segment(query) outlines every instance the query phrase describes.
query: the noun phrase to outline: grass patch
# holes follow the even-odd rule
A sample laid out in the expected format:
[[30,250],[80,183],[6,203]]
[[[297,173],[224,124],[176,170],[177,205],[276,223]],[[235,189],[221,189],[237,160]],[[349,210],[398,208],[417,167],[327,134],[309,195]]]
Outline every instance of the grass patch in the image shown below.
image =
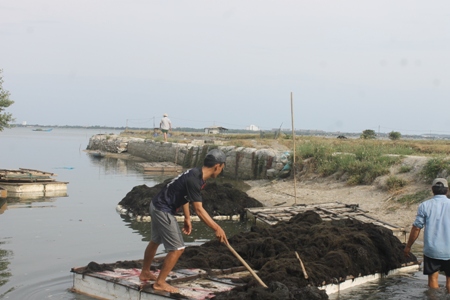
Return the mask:
[[400,173],[408,173],[412,170],[412,166],[404,165],[400,167],[399,172]]
[[403,179],[396,176],[389,176],[387,180],[386,181],[386,186],[388,191],[395,191],[407,185],[407,181]]
[[420,203],[425,200],[429,199],[432,197],[432,193],[431,190],[423,190],[425,191],[420,191],[416,193],[412,194],[405,195],[399,198],[397,201],[398,202],[402,204],[405,204],[410,205]]
[[380,147],[379,143],[374,143],[370,141],[362,141],[349,143],[336,141],[333,143],[323,143],[320,141],[313,140],[301,144],[296,148],[301,159],[313,158],[313,165],[316,171],[323,176],[328,176],[335,173],[346,174],[347,178],[347,183],[351,185],[370,184],[379,176],[388,174],[390,166],[397,163],[401,160],[401,156],[395,156],[387,155],[385,148]]
[[431,182],[434,178],[439,177],[447,177],[450,172],[450,159],[440,158],[433,158],[429,160],[428,160],[421,172],[421,175],[426,179],[430,181]]

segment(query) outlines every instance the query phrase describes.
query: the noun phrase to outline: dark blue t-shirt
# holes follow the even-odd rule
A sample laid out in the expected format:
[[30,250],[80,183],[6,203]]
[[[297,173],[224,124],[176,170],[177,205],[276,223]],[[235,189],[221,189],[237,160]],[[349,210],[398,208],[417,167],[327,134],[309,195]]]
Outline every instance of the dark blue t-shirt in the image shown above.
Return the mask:
[[202,178],[202,172],[201,168],[194,168],[187,171],[175,178],[166,185],[162,189],[152,200],[154,207],[158,210],[173,214],[182,206],[188,202],[202,202],[202,197],[200,192],[206,182]]

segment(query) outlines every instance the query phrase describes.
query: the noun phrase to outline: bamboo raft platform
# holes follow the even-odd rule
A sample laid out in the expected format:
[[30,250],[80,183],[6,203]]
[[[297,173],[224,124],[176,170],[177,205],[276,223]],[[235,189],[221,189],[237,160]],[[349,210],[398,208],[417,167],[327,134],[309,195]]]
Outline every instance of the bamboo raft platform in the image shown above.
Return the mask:
[[181,173],[183,168],[180,166],[174,163],[168,162],[147,162],[145,163],[141,163],[139,164],[142,170],[145,174],[154,173],[168,173],[172,174]]
[[6,198],[7,196],[7,190],[1,187],[0,188],[0,198]]
[[299,213],[302,213],[308,210],[312,210],[319,214],[322,219],[326,221],[350,218],[366,223],[372,223],[376,225],[382,226],[392,230],[394,235],[398,237],[404,237],[406,243],[406,229],[374,218],[367,214],[369,212],[360,209],[358,204],[346,204],[339,202],[328,202],[330,203],[310,204],[301,204],[293,206],[246,208],[248,218],[254,219],[256,223],[261,223],[267,225],[274,225],[281,221],[287,221]]
[[40,193],[44,195],[48,195],[52,193],[59,193],[67,190],[67,182],[58,182],[54,177],[58,174],[32,169],[20,168],[17,170],[0,169],[0,188],[7,191],[8,195],[14,196],[21,195],[25,193]]
[[[166,279],[168,283],[178,288],[181,293],[175,296],[167,292],[153,290],[152,285],[153,281],[143,282],[139,280],[140,269],[132,268],[126,269],[118,268],[108,271],[90,272],[86,273],[86,267],[82,267],[72,268],[73,280],[72,292],[85,295],[99,299],[131,299],[150,300],[179,299],[200,300],[213,299],[216,292],[225,292],[243,284],[238,282],[240,278],[251,276],[245,266],[226,269],[215,269],[211,270],[195,269],[181,269],[173,270]],[[394,275],[409,274],[419,271],[420,262],[405,264],[399,268],[391,270],[386,274],[380,273],[356,277],[352,276],[348,276],[338,282],[319,286],[318,288],[325,291],[328,295],[338,293],[343,290]],[[153,275],[158,275],[159,270],[155,270]]]
[[[86,266],[77,268],[72,268],[73,278],[73,283],[72,292],[85,295],[99,299],[141,299],[139,300],[174,299],[169,292],[153,290],[152,286],[153,280],[146,283],[139,280],[140,269],[115,269],[112,271],[106,271],[90,273],[85,273]],[[208,271],[201,269],[180,269],[171,271],[166,281],[180,290],[180,294],[175,299],[179,299],[204,300],[213,298],[215,293],[228,291],[237,286],[242,285],[235,282],[239,278],[249,275],[244,266],[228,269],[217,269]],[[158,275],[159,270],[153,273]]]
[[37,170],[31,169],[19,168],[18,170],[14,170],[0,169],[0,182],[51,182],[56,180],[52,177],[57,175],[53,173]]

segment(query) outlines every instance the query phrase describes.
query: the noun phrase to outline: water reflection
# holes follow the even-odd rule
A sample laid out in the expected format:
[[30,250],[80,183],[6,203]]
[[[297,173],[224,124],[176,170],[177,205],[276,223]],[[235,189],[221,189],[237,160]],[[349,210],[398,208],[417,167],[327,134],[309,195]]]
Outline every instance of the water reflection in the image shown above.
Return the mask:
[[7,202],[6,198],[0,198],[0,214],[3,214],[4,212],[7,208]]
[[[37,208],[54,207],[51,203],[56,202],[58,198],[49,197],[45,197],[37,195],[26,195],[21,197],[6,197],[4,206],[0,210],[0,214],[8,209],[17,208]],[[64,193],[64,197],[67,197],[67,193]]]
[[[8,267],[10,263],[9,258],[11,258],[13,255],[12,251],[2,249],[2,246],[7,242],[3,241],[0,241],[0,287],[7,283],[9,279],[12,275],[9,271]],[[1,298],[3,296],[1,295],[0,295]]]
[[[190,235],[183,235],[185,243],[196,243],[200,240],[208,240],[215,239],[215,232],[205,224],[201,221],[193,221],[192,224],[192,231]],[[150,241],[151,237],[151,222],[141,222],[126,216],[121,216],[123,221],[126,225],[128,227],[132,229],[134,233],[139,233],[142,237],[142,241]],[[249,231],[253,223],[249,221],[223,221],[214,221],[220,226],[221,226],[226,233],[228,238],[229,238],[238,233],[243,232]],[[179,222],[180,229],[183,227],[183,222]]]
[[103,174],[120,174],[125,175],[129,173],[136,173],[138,170],[138,165],[136,162],[117,158],[108,157],[104,157],[100,159],[88,154],[90,159],[91,164],[94,166],[98,166],[102,170]]

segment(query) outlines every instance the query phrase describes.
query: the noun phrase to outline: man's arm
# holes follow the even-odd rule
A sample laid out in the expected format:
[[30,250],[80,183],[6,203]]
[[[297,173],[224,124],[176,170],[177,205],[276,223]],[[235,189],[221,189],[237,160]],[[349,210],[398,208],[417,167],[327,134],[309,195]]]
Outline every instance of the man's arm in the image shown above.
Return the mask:
[[420,233],[421,229],[413,225],[411,229],[408,241],[404,249],[404,252],[405,256],[409,256],[411,248],[414,243],[418,237]]
[[192,230],[192,226],[190,218],[190,215],[189,202],[185,204],[182,207],[184,215],[184,228],[182,229],[183,233],[187,234],[188,235],[190,234]]
[[216,235],[220,242],[223,242],[228,243],[225,232],[223,230],[210,216],[203,207],[202,202],[193,202],[193,205],[197,214],[202,221],[209,227],[215,231]]

